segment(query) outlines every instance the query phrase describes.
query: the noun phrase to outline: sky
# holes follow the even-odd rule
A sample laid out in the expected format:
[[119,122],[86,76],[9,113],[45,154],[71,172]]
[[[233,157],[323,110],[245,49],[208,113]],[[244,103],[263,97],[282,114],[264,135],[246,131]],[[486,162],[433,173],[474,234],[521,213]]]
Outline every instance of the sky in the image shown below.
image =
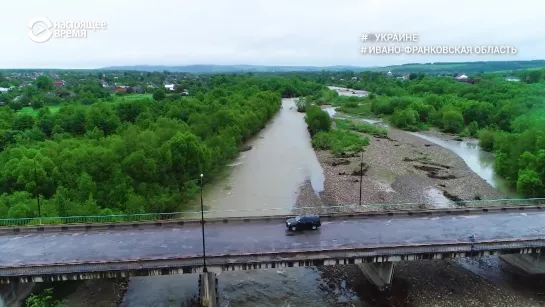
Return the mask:
[[[494,0],[229,0],[24,0],[3,2],[0,12],[0,68],[95,68],[125,65],[156,65],[231,64],[318,66],[347,65],[366,67],[428,62],[496,60],[525,60],[545,58],[545,27],[542,20],[545,4],[543,0],[498,1]],[[360,37],[365,33],[399,33],[418,34],[419,41],[411,45],[482,46],[496,45],[513,46],[519,51],[516,55],[377,55],[361,54],[360,47],[374,45],[369,42],[362,43]],[[66,21],[107,22],[107,28],[96,32],[88,31],[86,38],[53,38],[43,43],[36,43],[29,38],[29,20],[43,16],[54,23]]]

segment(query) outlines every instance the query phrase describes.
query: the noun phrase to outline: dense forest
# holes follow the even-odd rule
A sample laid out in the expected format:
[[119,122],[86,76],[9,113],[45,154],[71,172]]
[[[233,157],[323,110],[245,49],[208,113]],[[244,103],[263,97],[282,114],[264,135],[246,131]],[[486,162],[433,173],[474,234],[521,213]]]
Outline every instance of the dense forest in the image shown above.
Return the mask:
[[[261,78],[245,75],[230,76],[222,75],[209,78],[194,88],[196,94],[190,97],[183,97],[178,94],[165,94],[161,88],[153,93],[154,99],[145,98],[138,100],[116,102],[98,86],[74,85],[76,97],[66,102],[55,112],[39,103],[32,105],[37,111],[37,115],[19,112],[19,102],[0,109],[0,217],[19,218],[38,216],[36,196],[41,198],[41,216],[101,215],[123,213],[166,212],[178,211],[196,194],[201,172],[205,174],[205,182],[237,155],[243,142],[264,127],[281,106],[280,97],[308,95],[320,89],[320,85],[312,81],[303,81],[298,78],[265,77]],[[26,96],[29,102],[42,101],[53,89],[47,77],[37,77],[36,87],[26,88],[18,96]],[[86,103],[87,99],[93,100],[91,104]]]
[[545,197],[545,70],[519,71],[522,82],[511,82],[504,79],[502,74],[487,74],[476,77],[477,82],[473,84],[457,81],[451,77],[434,77],[421,74],[412,74],[408,79],[390,78],[380,73],[366,73],[359,75],[358,80],[347,79],[347,81],[334,80],[338,85],[367,90],[372,93],[366,98],[353,98],[349,99],[327,98],[323,103],[337,102],[341,107],[341,111],[367,116],[377,115],[386,118],[393,124],[402,129],[415,131],[436,127],[444,132],[479,138],[482,148],[495,153],[495,169],[502,176],[520,193],[528,197]]

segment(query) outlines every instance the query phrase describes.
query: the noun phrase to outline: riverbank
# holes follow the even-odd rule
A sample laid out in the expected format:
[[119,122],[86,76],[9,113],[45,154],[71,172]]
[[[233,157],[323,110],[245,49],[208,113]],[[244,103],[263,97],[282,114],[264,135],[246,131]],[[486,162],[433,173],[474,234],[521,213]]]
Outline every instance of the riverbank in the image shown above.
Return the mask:
[[74,306],[82,307],[82,306],[105,307],[118,307],[122,301],[128,286],[129,280],[127,279],[114,279],[112,280],[91,280],[82,282],[72,293],[65,297],[66,305],[67,307]]
[[[315,151],[324,172],[325,178],[324,191],[317,198],[308,184],[302,185],[297,201],[297,208],[312,207],[314,203],[331,209],[301,209],[300,212],[324,213],[334,211],[376,210],[382,208],[395,209],[396,206],[385,207],[379,204],[392,203],[441,203],[445,206],[455,206],[451,201],[462,200],[505,198],[505,196],[470,168],[466,162],[457,153],[416,135],[394,128],[388,128],[388,136],[369,136],[370,142],[363,153],[362,202],[364,206],[360,208],[338,208],[339,205],[359,203],[360,191],[360,167],[361,155],[334,158],[328,151]],[[543,299],[536,295],[536,291],[521,291],[501,282],[494,282],[487,279],[482,274],[474,273],[472,269],[479,266],[465,259],[460,260],[397,262],[391,289],[383,294],[374,290],[357,266],[337,266],[320,268],[322,278],[332,282],[345,280],[361,299],[372,302],[371,306],[405,306],[409,307],[462,306],[544,306]],[[420,134],[444,141],[461,141],[457,136],[445,135],[435,131]],[[512,272],[508,273],[498,266],[487,270],[497,274],[502,281],[514,279]],[[422,205],[413,205],[408,207],[427,207]]]
[[[448,202],[462,200],[487,199],[498,199],[504,196],[476,174],[467,166],[463,159],[451,151],[419,137],[397,129],[389,128],[387,137],[383,136],[370,136],[370,143],[363,154],[362,203],[366,205],[356,210],[375,210],[384,206],[368,204],[403,203],[443,203],[435,206],[453,206]],[[335,158],[327,151],[315,151],[324,172],[325,180],[320,205],[326,204],[330,206],[345,204],[359,204],[360,178],[359,173],[361,157],[359,155],[340,158]],[[311,207],[316,201],[316,197],[310,197],[308,184],[301,187],[297,203],[297,207]],[[338,211],[350,211],[356,208],[339,208]],[[434,134],[436,138],[441,134]]]
[[396,262],[392,284],[389,290],[381,292],[373,288],[366,279],[357,265],[323,267],[319,269],[322,276],[334,284],[334,280],[346,280],[348,287],[353,288],[359,297],[370,303],[368,306],[441,307],[467,306],[524,307],[544,306],[543,299],[538,296],[525,293],[521,290],[507,285],[498,285],[461,267],[455,260],[420,260],[408,262]]

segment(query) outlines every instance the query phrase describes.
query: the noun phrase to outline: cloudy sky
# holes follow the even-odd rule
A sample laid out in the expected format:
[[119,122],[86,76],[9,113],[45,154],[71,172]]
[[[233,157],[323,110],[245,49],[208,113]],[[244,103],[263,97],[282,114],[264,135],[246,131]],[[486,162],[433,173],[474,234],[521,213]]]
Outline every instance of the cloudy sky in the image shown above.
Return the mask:
[[[500,1],[496,0],[253,0],[39,0],[19,0],[15,1],[3,1],[0,13],[0,68],[95,68],[114,65],[256,64],[261,65],[337,65],[378,66],[416,62],[513,59],[520,60],[545,58],[545,27],[542,20],[545,9],[545,0]],[[398,55],[364,55],[360,53],[361,33],[388,32],[417,33],[420,39],[418,45],[511,45],[518,49],[518,55],[512,56]],[[98,21],[107,23],[107,29],[97,32],[89,32],[86,39],[66,39],[54,38],[44,43],[33,42],[29,37],[29,20],[44,16],[53,22],[66,21]]]

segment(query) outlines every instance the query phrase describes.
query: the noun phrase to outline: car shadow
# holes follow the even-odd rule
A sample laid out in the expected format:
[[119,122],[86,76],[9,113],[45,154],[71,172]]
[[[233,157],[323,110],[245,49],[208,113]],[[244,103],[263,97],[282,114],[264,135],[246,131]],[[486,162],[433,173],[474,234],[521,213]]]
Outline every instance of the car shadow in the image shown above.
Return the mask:
[[322,233],[321,232],[321,228],[319,228],[315,230],[300,230],[292,231],[288,229],[285,230],[285,235],[288,236],[308,235],[318,234]]

